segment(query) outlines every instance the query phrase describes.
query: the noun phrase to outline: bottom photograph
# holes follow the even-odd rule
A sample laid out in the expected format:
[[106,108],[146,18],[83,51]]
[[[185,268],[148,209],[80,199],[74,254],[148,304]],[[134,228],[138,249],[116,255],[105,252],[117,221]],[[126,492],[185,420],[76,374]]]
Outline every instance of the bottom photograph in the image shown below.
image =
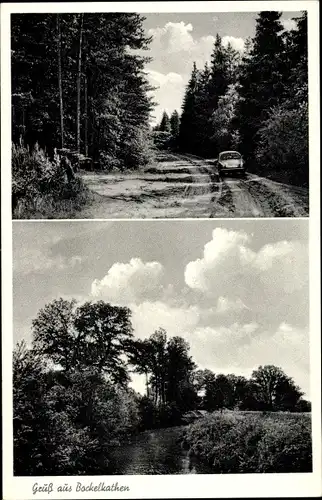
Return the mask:
[[291,220],[123,221],[107,222],[79,221],[13,222],[13,439],[15,476],[27,476],[264,473],[312,472],[312,456],[309,349],[309,287],[308,220]]

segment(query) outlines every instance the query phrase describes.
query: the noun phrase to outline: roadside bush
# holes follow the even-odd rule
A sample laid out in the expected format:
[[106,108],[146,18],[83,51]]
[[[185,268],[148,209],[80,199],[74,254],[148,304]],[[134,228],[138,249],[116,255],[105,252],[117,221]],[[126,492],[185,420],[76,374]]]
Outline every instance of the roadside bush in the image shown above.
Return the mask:
[[140,130],[132,128],[133,129],[122,142],[122,147],[120,153],[121,160],[125,169],[136,170],[141,167],[145,166],[149,163],[153,161],[154,157],[150,139],[148,131],[144,129]]
[[58,168],[58,164],[50,161],[42,149],[37,146],[32,151],[21,146],[12,145],[12,194],[14,198],[23,197],[26,199],[31,199],[35,196],[41,194],[46,194],[53,191],[57,191],[57,187],[64,183],[64,174],[63,170]]
[[295,109],[291,109],[286,105],[273,108],[269,117],[263,124],[258,133],[259,143],[255,155],[257,164],[267,173],[271,171],[286,173],[288,178],[296,184],[305,186],[308,185],[309,172],[308,159],[308,107],[306,103],[302,103]]
[[65,217],[89,200],[89,194],[83,183],[81,178],[76,177],[69,182],[64,170],[60,164],[58,158],[55,158],[51,161],[42,149],[37,146],[31,151],[27,148],[20,146],[12,145],[12,209],[14,218],[29,218],[34,216],[39,217],[44,216],[50,218],[56,218]]
[[122,170],[122,162],[118,159],[111,155],[103,151],[101,151],[99,157],[99,165],[101,170],[105,171],[118,170]]
[[304,415],[286,414],[281,419],[279,413],[273,414],[238,414],[232,412],[225,414],[213,414],[187,427],[182,438],[182,445],[190,450],[188,451],[213,467],[215,473],[288,472],[308,472],[312,470],[311,429],[310,418]]
[[173,141],[172,140],[172,136],[171,132],[161,131],[153,131],[152,135],[154,144],[156,148],[160,150],[169,149]]

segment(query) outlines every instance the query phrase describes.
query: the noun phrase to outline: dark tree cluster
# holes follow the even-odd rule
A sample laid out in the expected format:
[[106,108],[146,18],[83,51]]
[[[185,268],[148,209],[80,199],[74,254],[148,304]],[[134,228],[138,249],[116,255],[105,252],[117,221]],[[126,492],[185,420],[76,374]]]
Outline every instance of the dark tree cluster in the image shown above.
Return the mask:
[[308,181],[308,77],[307,54],[307,13],[303,12],[300,17],[294,19],[296,28],[287,32],[283,29],[280,12],[266,11],[258,13],[255,37],[246,41],[245,48],[242,55],[234,50],[231,45],[223,46],[221,38],[217,34],[210,63],[201,70],[194,63],[192,73],[184,95],[179,135],[179,144],[182,151],[215,158],[220,150],[238,149],[244,156],[249,165],[268,174],[272,171],[287,172],[294,183],[306,185]]
[[303,394],[298,386],[295,385],[293,380],[284,373],[282,369],[272,365],[266,365],[254,370],[250,379],[232,374],[216,374],[207,369],[203,370],[198,370],[195,375],[196,385],[198,392],[201,396],[199,404],[201,408],[209,411],[220,410],[224,408],[229,409],[260,411],[289,411],[294,412],[310,411],[310,403],[302,398]]
[[[274,366],[264,366],[253,372],[250,380],[234,375],[215,374],[208,370],[199,370],[189,353],[190,345],[181,337],[169,337],[161,327],[148,338],[141,340],[134,337],[130,309],[102,302],[78,304],[73,300],[58,299],[46,305],[33,321],[33,342],[30,350],[22,341],[15,349],[13,359],[13,416],[14,438],[14,470],[16,475],[30,475],[105,474],[109,463],[109,449],[140,430],[181,424],[188,411],[202,409],[210,412],[227,408],[242,410],[291,411],[310,411],[309,403],[303,399],[301,391],[281,369]],[[145,395],[140,395],[130,388],[131,371],[144,375],[146,383]]]
[[170,117],[166,111],[163,112],[162,117],[160,121],[153,129],[152,135],[154,142],[155,146],[159,149],[177,149],[178,145],[180,125],[180,119],[178,111],[174,110]]
[[146,385],[146,396],[141,401],[141,410],[143,421],[143,426],[154,427],[179,423],[183,413],[196,407],[197,403],[197,393],[194,386],[194,371],[196,366],[189,354],[190,345],[182,337],[173,337],[168,340],[166,331],[160,328],[146,340],[134,340],[132,354],[129,361],[134,367],[134,371],[145,375]]
[[12,82],[12,137],[14,143],[32,147],[37,143],[51,154],[54,148],[75,151],[91,158],[104,168],[136,168],[149,158],[148,142],[149,127],[148,122],[152,103],[148,93],[150,88],[143,70],[148,58],[138,55],[138,49],[147,49],[150,40],[144,33],[142,16],[132,13],[82,13],[78,14],[15,14],[11,16]]

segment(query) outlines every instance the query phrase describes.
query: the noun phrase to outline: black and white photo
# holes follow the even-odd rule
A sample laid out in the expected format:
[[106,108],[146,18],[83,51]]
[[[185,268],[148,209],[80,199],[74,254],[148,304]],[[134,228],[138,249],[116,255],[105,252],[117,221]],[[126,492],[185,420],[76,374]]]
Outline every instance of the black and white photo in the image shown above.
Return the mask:
[[5,3],[1,5],[1,237],[2,304],[3,500],[58,500],[180,498],[312,498],[321,496],[321,328],[320,227],[319,0],[208,1],[74,2]]
[[199,222],[84,222],[72,225],[64,222],[15,224],[13,238],[14,274],[14,336],[16,343],[13,360],[14,400],[14,471],[16,475],[86,475],[263,473],[312,472],[308,299],[308,246],[307,221],[291,221]]
[[43,218],[113,219],[118,218],[216,218],[247,217],[307,217],[309,213],[308,90],[307,11],[272,11],[255,12],[177,13],[138,13],[12,14],[11,20],[12,118],[12,206],[14,219]]

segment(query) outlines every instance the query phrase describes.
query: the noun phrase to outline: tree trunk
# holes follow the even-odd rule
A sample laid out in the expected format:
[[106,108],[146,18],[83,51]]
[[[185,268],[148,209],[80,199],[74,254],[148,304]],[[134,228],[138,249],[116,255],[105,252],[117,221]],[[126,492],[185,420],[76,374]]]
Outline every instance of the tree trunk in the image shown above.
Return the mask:
[[79,154],[80,152],[80,111],[81,89],[81,74],[82,64],[81,66],[82,58],[82,47],[83,25],[83,19],[84,15],[80,13],[79,32],[79,46],[77,62],[77,80],[76,84],[77,90],[77,97],[76,120],[76,149]]
[[88,98],[87,83],[86,66],[85,68],[84,87],[84,98],[85,102],[84,106],[85,124],[84,133],[84,137],[85,155],[87,158],[88,154]]
[[146,396],[149,397],[149,387],[148,378],[148,374],[149,373],[145,372],[145,378],[146,392]]
[[88,44],[84,33],[83,40],[83,56],[84,64],[83,62],[84,70],[84,148],[85,156],[88,157],[88,89],[87,68],[88,46]]
[[62,78],[62,61],[61,52],[62,48],[61,37],[61,30],[60,17],[58,13],[56,17],[57,29],[57,43],[58,65],[58,77],[59,95],[60,117],[60,121],[61,143],[61,148],[64,149],[64,120],[63,101]]

